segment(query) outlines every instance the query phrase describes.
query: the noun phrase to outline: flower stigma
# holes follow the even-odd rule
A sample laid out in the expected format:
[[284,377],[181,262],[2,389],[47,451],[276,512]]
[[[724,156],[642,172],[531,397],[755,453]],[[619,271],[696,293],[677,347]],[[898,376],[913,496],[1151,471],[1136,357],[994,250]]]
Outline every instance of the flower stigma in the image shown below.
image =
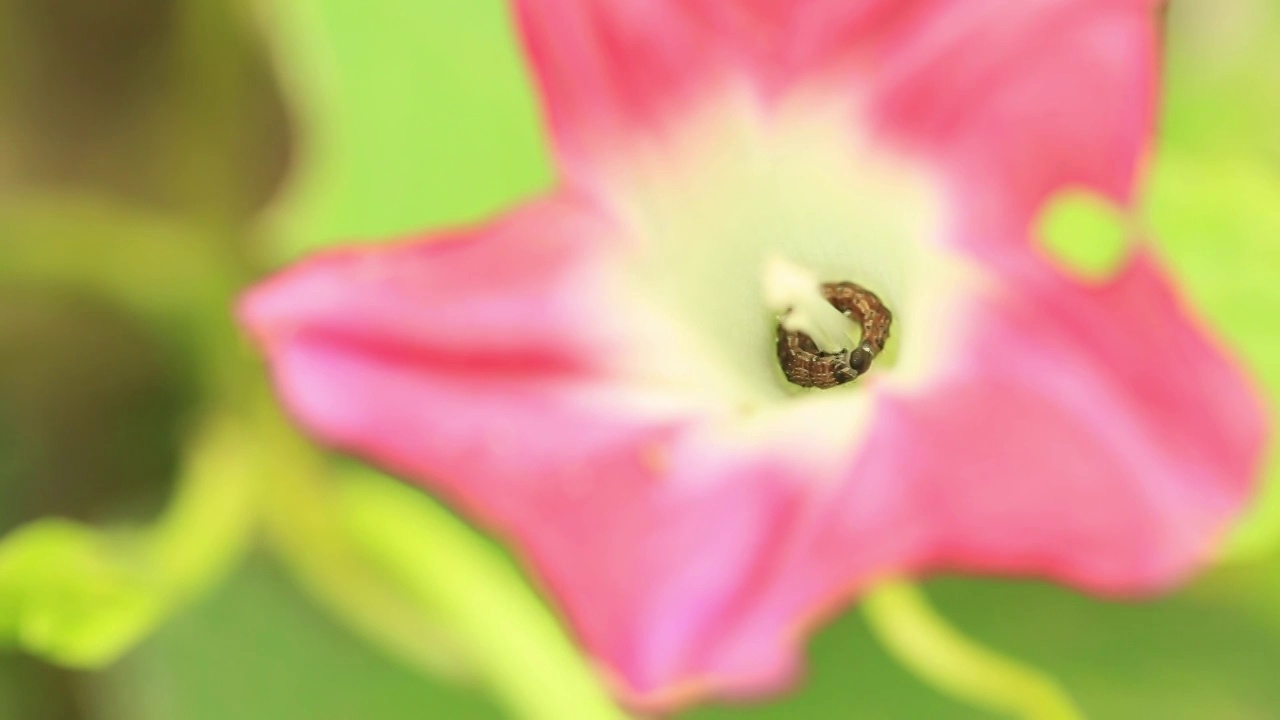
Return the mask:
[[[875,293],[852,281],[825,282],[819,285],[822,299],[845,317],[858,319],[861,337],[855,342],[839,342],[835,335],[840,334],[853,341],[852,333],[845,328],[839,333],[832,330],[830,316],[815,315],[815,307],[804,289],[814,285],[813,279],[801,270],[781,266],[781,274],[775,274],[773,283],[766,281],[766,296],[773,295],[774,299],[799,298],[798,303],[787,303],[776,329],[776,352],[778,364],[790,384],[808,388],[828,389],[851,382],[869,371],[872,363],[889,341],[893,315]],[[811,326],[823,341],[821,347],[805,330]],[[792,320],[792,314],[799,314],[801,322]]]
[[839,352],[856,346],[860,340],[862,327],[834,307],[822,294],[819,280],[805,269],[778,255],[773,255],[766,260],[763,277],[764,296],[767,307],[781,317],[783,327],[788,331],[804,333],[812,339],[821,351],[828,353]]

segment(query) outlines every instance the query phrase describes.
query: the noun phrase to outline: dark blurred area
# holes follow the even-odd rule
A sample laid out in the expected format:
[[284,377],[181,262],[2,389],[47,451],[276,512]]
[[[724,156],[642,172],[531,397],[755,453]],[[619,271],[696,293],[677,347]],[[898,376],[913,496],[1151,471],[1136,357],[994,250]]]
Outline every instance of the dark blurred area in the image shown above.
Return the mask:
[[3,55],[0,175],[4,188],[32,187],[95,192],[206,223],[235,228],[265,204],[280,181],[288,161],[288,131],[283,106],[260,39],[247,25],[243,3],[166,0],[6,0],[2,8]]
[[[264,46],[235,3],[170,0],[3,0],[0,4],[0,244],[40,242],[27,233],[31,199],[57,195],[128,206],[209,229],[194,242],[246,243],[246,223],[266,204],[283,177],[289,157],[288,124]],[[74,284],[0,275],[0,533],[49,514],[92,522],[146,521],[161,509],[178,462],[179,446],[198,392],[179,354],[122,306]],[[29,720],[100,717],[85,696],[83,676],[11,653],[0,660],[0,717]],[[84,240],[88,251],[110,253],[110,238]],[[53,232],[93,231],[73,226]]]
[[[245,243],[244,223],[267,202],[284,173],[288,155],[287,124],[263,48],[230,3],[176,2],[168,0],[5,0],[0,5],[0,226],[4,243],[41,242],[24,234],[31,198],[52,195],[98,198],[211,228],[214,242]],[[178,436],[193,390],[176,356],[124,308],[72,284],[7,278],[0,290],[0,464],[4,469],[0,529],[49,513],[93,521],[120,514],[144,516],[155,510],[174,469]],[[111,252],[109,237],[84,241],[89,251]]]

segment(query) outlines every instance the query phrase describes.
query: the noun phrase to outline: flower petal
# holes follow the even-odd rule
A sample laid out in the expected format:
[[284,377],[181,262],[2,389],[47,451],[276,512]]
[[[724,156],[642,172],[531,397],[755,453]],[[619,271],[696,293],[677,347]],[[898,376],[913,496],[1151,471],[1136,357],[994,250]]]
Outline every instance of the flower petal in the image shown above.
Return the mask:
[[976,227],[965,233],[965,240],[978,246],[1025,238],[1025,230],[1049,195],[1065,187],[1082,185],[1126,206],[1131,202],[1141,160],[1149,149],[1157,98],[1157,2],[1146,0],[1040,0],[1014,4],[993,0],[962,3],[937,3],[940,12],[921,14],[919,23],[882,49],[885,72],[877,73],[875,111],[883,127],[926,148],[949,167],[962,219]]
[[[998,1],[518,0],[519,15],[544,89],[569,191],[504,219],[429,242],[333,254],[303,264],[251,293],[241,316],[265,348],[290,411],[323,439],[444,493],[513,542],[563,607],[584,643],[637,704],[664,705],[688,692],[760,693],[788,680],[798,663],[802,621],[847,599],[886,573],[961,570],[1031,574],[1108,592],[1157,591],[1187,574],[1211,554],[1226,524],[1244,502],[1262,442],[1261,410],[1243,380],[1190,319],[1145,249],[1105,286],[1081,285],[1057,271],[1026,246],[1028,224],[1047,193],[1065,184],[1087,184],[1123,202],[1150,122],[1153,4],[1145,0],[1038,0],[1014,6]],[[896,235],[879,241],[926,265],[943,265],[942,254],[976,287],[937,288],[947,313],[920,310],[950,271],[909,276],[924,293],[902,293],[903,347],[899,368],[867,377],[856,390],[789,398],[703,391],[721,379],[698,362],[771,362],[749,342],[742,352],[706,352],[708,331],[688,318],[713,306],[688,307],[704,294],[740,313],[704,313],[707,326],[728,319],[732,334],[769,319],[722,268],[752,230],[761,247],[782,236],[768,221],[796,216],[811,225],[780,223],[777,229],[827,239],[817,256],[838,256],[866,217],[828,216],[839,195],[735,192],[751,182],[712,188],[727,199],[722,206],[672,183],[689,147],[710,148],[708,166],[747,176],[720,159],[735,157],[734,138],[771,138],[748,117],[723,146],[689,140],[690,104],[722,101],[715,110],[760,109],[791,84],[864,91],[881,135],[925,149],[950,182],[959,221],[960,252]],[[651,143],[666,143],[641,183],[610,185],[611,192],[670,190],[684,205],[651,196],[602,218],[593,205],[608,162],[627,162]],[[844,188],[816,159],[840,144],[805,131],[795,137],[817,137],[819,153],[749,143],[768,179],[818,177]],[[674,252],[657,254],[655,276],[708,292],[671,294],[650,308],[655,283],[638,282],[620,266],[637,261],[636,245],[667,241]],[[731,228],[687,254],[679,243]],[[850,161],[880,186],[876,163]],[[844,114],[813,117],[843,133]],[[710,220],[685,234],[670,232],[687,219]],[[780,203],[733,216],[741,205]]]
[[971,299],[965,342],[948,361],[951,369],[918,392],[879,394],[870,431],[842,479],[839,491],[809,509],[809,520],[787,528],[784,552],[765,557],[770,580],[756,589],[756,605],[725,630],[713,667],[727,667],[736,658],[762,654],[798,621],[841,602],[880,573],[958,571],[1042,577],[1100,593],[1133,595],[1164,591],[1210,561],[1256,486],[1268,425],[1257,393],[1188,314],[1153,258],[1141,251],[1122,273],[1102,287],[1079,286],[1042,264],[1010,269],[1000,293]]
[[[564,171],[573,179],[590,181],[596,165],[619,158],[619,144],[635,145],[660,138],[669,119],[681,116],[688,107],[719,90],[718,84],[740,80],[744,57],[736,45],[751,43],[751,33],[760,33],[758,41],[768,47],[776,22],[752,21],[756,11],[778,3],[765,2],[721,3],[698,0],[514,0],[528,53],[533,63]],[[789,14],[789,10],[773,9],[774,15]]]
[[884,433],[929,446],[927,451],[884,459],[894,477],[911,480],[933,537],[931,564],[965,570],[1033,573],[1095,591],[1115,593],[1145,592],[1171,586],[1210,559],[1255,487],[1267,426],[1258,394],[1190,316],[1148,250],[1142,247],[1123,271],[1102,286],[1080,285],[1037,260],[1006,270],[1003,294],[986,300],[951,373],[924,397],[903,399],[880,416]]
[[963,233],[968,242],[1000,242],[1019,237],[1047,195],[1066,185],[1085,185],[1119,202],[1128,202],[1154,119],[1157,0],[1032,0],[1016,4],[997,0],[515,0],[519,20],[541,89],[563,169],[569,180],[590,185],[600,181],[599,168],[647,144],[666,142],[672,119],[688,115],[691,107],[735,87],[748,87],[763,104],[800,84],[836,80],[851,94],[868,93],[880,130],[919,146],[948,165],[962,207],[982,231]]
[[321,256],[269,282],[247,298],[241,315],[267,351],[284,398],[301,423],[326,440],[445,493],[504,536],[533,563],[585,643],[636,705],[666,705],[698,692],[760,693],[790,679],[798,663],[802,621],[847,599],[885,573],[955,569],[1037,575],[1100,590],[1130,593],[1162,589],[1206,560],[1247,495],[1262,439],[1260,409],[1238,374],[1201,334],[1145,254],[1111,284],[1096,288],[1074,284],[1043,264],[1003,268],[1000,293],[970,298],[963,343],[927,385],[903,390],[887,382],[867,386],[871,426],[849,417],[852,407],[833,394],[745,419],[734,412],[662,405],[608,361],[611,354],[643,350],[623,334],[601,345],[608,314],[591,302],[593,247],[584,236],[604,231],[592,218],[550,200],[491,225],[436,241]]
[[532,204],[488,226],[441,233],[435,237],[378,247],[341,249],[314,256],[303,265],[260,287],[242,305],[242,319],[268,348],[295,341],[338,345],[360,345],[370,351],[382,343],[381,354],[405,353],[407,358],[467,375],[482,376],[496,372],[517,377],[586,372],[590,350],[610,340],[606,331],[596,338],[587,334],[598,311],[590,297],[602,281],[591,261],[608,232],[606,226],[566,200],[554,199]]
[[[736,481],[702,488],[663,483],[672,465],[672,442],[691,419],[655,410],[647,392],[638,398],[621,377],[607,375],[611,353],[634,349],[605,342],[594,279],[585,262],[596,247],[582,242],[601,228],[556,200],[533,205],[487,227],[383,248],[333,252],[306,261],[258,287],[244,299],[239,316],[267,353],[280,392],[292,414],[320,439],[431,485],[517,541],[515,547],[531,555],[564,602],[586,643],[632,686],[654,687],[672,680],[667,659],[657,671],[640,666],[660,651],[644,647],[639,634],[656,627],[652,619],[683,614],[691,626],[699,620],[685,598],[719,598],[719,586],[734,582],[700,574],[708,560],[738,559],[720,571],[732,577],[755,564],[747,538],[773,510],[772,498],[753,492],[738,493],[738,473],[722,470],[708,475]],[[706,539],[705,513],[712,509],[721,520],[741,516],[710,553],[695,553],[684,571],[669,562]],[[652,642],[683,650],[687,639],[679,635]],[[659,580],[652,593],[643,590],[647,576]],[[659,613],[650,609],[655,596],[665,598]]]

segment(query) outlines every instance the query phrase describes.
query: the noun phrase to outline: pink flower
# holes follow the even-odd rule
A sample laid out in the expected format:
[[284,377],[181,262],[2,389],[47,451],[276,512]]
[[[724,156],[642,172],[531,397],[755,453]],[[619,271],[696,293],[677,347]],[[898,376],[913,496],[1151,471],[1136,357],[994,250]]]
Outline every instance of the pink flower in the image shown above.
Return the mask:
[[[1052,192],[1087,187],[1127,209],[1151,138],[1158,44],[1155,0],[518,0],[516,12],[545,104],[562,178],[550,194],[487,224],[380,247],[326,252],[266,282],[244,300],[241,318],[265,350],[287,407],[317,438],[423,483],[508,539],[536,570],[584,643],[631,701],[655,706],[705,692],[744,694],[773,690],[793,677],[807,626],[887,574],[952,571],[1040,576],[1098,593],[1129,594],[1167,589],[1207,561],[1250,493],[1264,437],[1263,411],[1247,383],[1184,306],[1147,243],[1135,238],[1125,265],[1106,282],[1087,282],[1062,271],[1034,244],[1033,221]],[[785,382],[774,354],[776,323],[782,312],[826,347],[858,335],[817,293],[817,282],[854,281],[878,294],[893,313],[892,342],[865,377],[830,390],[800,389]]]

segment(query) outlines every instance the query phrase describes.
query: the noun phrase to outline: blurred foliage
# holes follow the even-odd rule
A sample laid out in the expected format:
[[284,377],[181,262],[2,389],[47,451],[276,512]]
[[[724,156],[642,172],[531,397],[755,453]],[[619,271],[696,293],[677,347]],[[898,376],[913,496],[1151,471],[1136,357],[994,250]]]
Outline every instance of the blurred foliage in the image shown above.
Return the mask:
[[[177,422],[185,405],[184,392],[174,370],[147,332],[130,316],[75,293],[61,292],[30,283],[0,287],[0,304],[6,309],[0,325],[0,396],[7,400],[0,408],[0,477],[24,479],[20,485],[6,487],[0,510],[0,532],[16,527],[19,523],[56,512],[79,520],[99,519],[117,513],[142,514],[159,506],[153,497],[158,483],[170,474],[178,459]],[[150,446],[150,453],[137,453],[140,445]],[[92,365],[82,361],[87,355],[96,358]],[[84,478],[95,478],[85,487]]]
[[[0,638],[75,664],[97,664],[113,658],[194,598],[196,602],[106,673],[81,675],[12,655],[0,661],[0,720],[102,720],[495,718],[520,697],[593,697],[557,627],[498,550],[416,492],[367,476],[317,483],[332,467],[306,453],[273,415],[256,406],[228,310],[251,258],[274,266],[315,247],[474,220],[549,185],[551,174],[534,101],[502,1],[410,2],[403,0],[0,0],[0,531],[48,514],[64,517],[26,525],[0,542]],[[1244,357],[1273,400],[1280,399],[1280,294],[1273,279],[1280,255],[1280,10],[1269,0],[1173,2],[1169,13],[1167,110],[1142,216],[1198,309]],[[1280,481],[1234,540],[1233,565],[1173,599],[1132,605],[1099,602],[1039,584],[945,579],[927,584],[930,595],[960,627],[998,650],[1050,670],[1093,718],[1265,718],[1280,713],[1273,668],[1280,667]],[[987,718],[940,695],[888,658],[858,613],[847,613],[816,636],[807,680],[789,696],[759,705],[697,708],[682,718]],[[1085,272],[1103,273],[1117,255],[1116,218],[1086,199],[1068,199],[1050,217],[1050,249]],[[221,587],[201,597],[242,554],[255,513],[264,513],[274,560],[256,556]]]
[[339,241],[377,240],[425,228],[476,220],[548,185],[551,175],[532,90],[510,27],[505,3],[497,0],[466,2],[300,2],[286,0],[256,4],[277,50],[282,78],[298,110],[302,159],[273,217],[282,258]]
[[[1280,339],[1274,318],[1280,317],[1280,294],[1275,279],[1280,262],[1280,99],[1280,19],[1280,6],[1264,0],[1224,3],[1173,2],[1170,15],[1167,87],[1163,127],[1148,192],[1147,220],[1192,301],[1230,345],[1239,350],[1276,408],[1280,408]],[[1232,552],[1245,557],[1274,558],[1280,538],[1280,461],[1274,442],[1261,501],[1235,535]]]
[[[482,698],[443,681],[420,678],[375,653],[313,612],[295,587],[272,566],[254,563],[189,614],[174,621],[95,687],[95,692],[111,694],[112,720],[193,720],[235,717],[292,720],[441,717],[498,719],[504,716]],[[1280,661],[1280,644],[1259,641],[1259,626],[1182,597],[1140,606],[1103,603],[1037,584],[944,580],[929,584],[931,593],[964,630],[1049,670],[1076,695],[1091,719],[1161,718],[1171,720],[1254,720],[1274,717],[1280,698],[1273,671]],[[812,665],[804,683],[791,696],[769,704],[706,708],[681,715],[690,720],[790,720],[794,718],[962,719],[995,717],[953,703],[930,690],[889,658],[869,633],[860,615],[850,612],[820,632],[810,650]]]
[[230,583],[214,592],[191,612],[168,625],[110,673],[96,679],[87,690],[102,709],[101,720],[225,720],[229,718],[288,720],[322,720],[419,718],[496,719],[504,716],[483,696],[445,680],[433,679],[387,659],[383,654],[332,624],[330,618],[317,612],[289,576],[276,565],[262,560],[247,564]]
[[477,534],[439,505],[425,500],[421,492],[366,471],[347,475],[339,501],[348,535],[359,540],[374,563],[396,578],[423,607],[425,616],[437,619],[463,649],[468,665],[510,709],[531,720],[559,720],[569,711],[582,720],[620,720],[624,717],[559,623],[510,562],[478,538]]
[[0,188],[19,185],[90,190],[211,225],[228,225],[244,220],[267,201],[284,170],[288,153],[283,107],[261,44],[238,3],[195,0],[3,0],[0,4],[0,132]]
[[220,576],[243,549],[250,516],[252,488],[257,484],[252,459],[262,451],[243,425],[218,417],[193,437],[179,487],[168,509],[155,524],[146,527],[97,530],[77,522],[56,518],[38,519],[8,534],[0,545],[0,641],[69,666],[97,667],[115,659],[168,616],[171,611]]

